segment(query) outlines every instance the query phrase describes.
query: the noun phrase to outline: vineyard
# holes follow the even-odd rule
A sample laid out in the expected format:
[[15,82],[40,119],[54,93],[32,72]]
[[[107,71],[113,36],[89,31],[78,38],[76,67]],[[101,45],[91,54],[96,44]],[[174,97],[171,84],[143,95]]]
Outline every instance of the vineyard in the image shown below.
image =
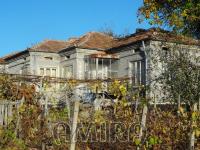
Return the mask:
[[[182,150],[191,149],[200,150],[200,117],[199,106],[195,105],[191,107],[183,104],[179,105],[175,103],[167,104],[150,104],[151,99],[143,96],[144,87],[142,86],[137,90],[133,91],[128,84],[126,80],[118,80],[102,81],[96,80],[83,83],[75,80],[69,80],[60,82],[42,78],[38,81],[31,82],[25,78],[14,77],[5,75],[1,75],[0,80],[0,149],[5,150],[23,150],[28,149],[33,150],[49,150],[78,149],[121,149],[162,150]],[[106,82],[109,93],[114,96],[110,100],[100,107],[96,108],[92,104],[84,103],[84,97],[77,96],[78,94],[76,89],[80,84],[89,87],[92,91],[97,92],[104,88]],[[64,97],[65,103],[58,101],[55,96],[50,96],[46,93],[56,93],[53,88],[55,84],[58,84],[62,90],[60,92]]]

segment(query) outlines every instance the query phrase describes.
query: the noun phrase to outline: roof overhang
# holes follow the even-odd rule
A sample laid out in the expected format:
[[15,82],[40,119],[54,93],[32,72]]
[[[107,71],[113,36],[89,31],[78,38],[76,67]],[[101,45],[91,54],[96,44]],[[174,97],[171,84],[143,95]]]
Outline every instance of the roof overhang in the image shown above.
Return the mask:
[[3,60],[7,61],[11,59],[15,58],[22,55],[29,53],[29,51],[27,48],[26,50],[18,52],[14,54],[9,55],[2,58]]
[[109,59],[119,59],[119,55],[115,54],[109,54],[105,53],[101,52],[103,53],[97,53],[89,55],[89,58],[96,58]]

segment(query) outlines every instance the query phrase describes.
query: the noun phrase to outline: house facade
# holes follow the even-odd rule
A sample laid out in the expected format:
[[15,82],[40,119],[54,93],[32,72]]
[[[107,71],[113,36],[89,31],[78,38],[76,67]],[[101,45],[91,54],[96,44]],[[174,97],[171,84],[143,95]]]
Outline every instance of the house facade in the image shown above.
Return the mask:
[[122,78],[130,78],[130,82],[134,85],[150,85],[150,92],[147,94],[151,97],[157,97],[158,100],[161,94],[158,87],[160,87],[154,81],[156,77],[160,74],[163,69],[163,64],[159,60],[160,56],[175,45],[179,48],[189,50],[196,56],[200,56],[200,45],[199,41],[189,38],[173,34],[169,32],[154,28],[147,30],[138,30],[135,34],[122,38],[116,38],[102,33],[94,32],[90,32],[85,35],[78,38],[72,38],[66,41],[61,41],[47,40],[25,50],[3,57],[0,62],[1,70],[7,73],[12,74],[32,75],[79,79],[85,80],[86,79],[99,79]]

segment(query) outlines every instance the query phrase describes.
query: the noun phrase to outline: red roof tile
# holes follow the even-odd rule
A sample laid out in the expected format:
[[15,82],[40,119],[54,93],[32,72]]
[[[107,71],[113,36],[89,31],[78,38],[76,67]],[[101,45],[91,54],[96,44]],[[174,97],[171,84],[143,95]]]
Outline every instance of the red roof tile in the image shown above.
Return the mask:
[[51,52],[56,53],[71,47],[83,48],[88,49],[106,50],[128,45],[133,43],[136,42],[144,40],[150,40],[166,41],[176,43],[180,43],[192,45],[200,45],[200,41],[194,39],[179,35],[173,34],[173,33],[154,28],[147,30],[143,30],[140,32],[138,32],[127,37],[119,39],[113,38],[113,37],[103,33],[95,32],[90,32],[78,38],[72,38],[66,41],[50,40],[46,40],[30,48],[23,51],[8,55],[2,58],[4,60],[12,58],[22,54],[30,51],[47,52]]
[[111,47],[113,42],[115,41],[114,38],[108,35],[102,33],[96,32],[90,32],[85,35],[78,38],[72,38],[67,41],[66,41],[46,40],[30,48],[30,51],[34,51],[51,52],[57,52],[66,48],[73,47],[83,48],[94,49],[99,49],[103,50],[107,49]]
[[4,59],[1,59],[0,57],[0,64],[4,64],[5,63]]
[[84,36],[82,36],[79,40],[77,47],[83,48],[94,49],[104,50],[108,49],[113,46],[113,45],[116,41],[116,39],[115,39],[111,36],[101,33],[97,32],[90,32]]
[[41,52],[39,51],[44,52],[57,52],[62,49],[66,48],[68,46],[68,42],[66,41],[62,41],[50,40],[46,40],[42,42],[37,45],[34,46],[29,49],[29,51],[34,51]]
[[8,59],[9,59],[21,54],[21,53],[28,52],[27,50],[23,50],[25,51],[21,51],[13,52],[1,58],[2,59],[5,61]]
[[144,40],[149,40],[164,41],[174,43],[180,43],[190,45],[200,45],[200,41],[192,38],[180,35],[175,34],[171,32],[170,32],[155,28],[150,28],[152,29],[141,31],[143,32],[136,33],[124,38],[122,38],[117,41],[112,48],[112,49],[114,48],[128,45],[132,43]]

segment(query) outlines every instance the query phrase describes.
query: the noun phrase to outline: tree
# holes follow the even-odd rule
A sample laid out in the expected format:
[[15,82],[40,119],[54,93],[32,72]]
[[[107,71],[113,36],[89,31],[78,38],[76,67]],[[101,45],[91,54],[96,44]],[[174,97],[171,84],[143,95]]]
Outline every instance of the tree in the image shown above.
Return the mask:
[[144,0],[144,2],[143,6],[139,8],[138,13],[140,22],[144,20],[145,19],[147,19],[151,25],[166,26],[170,28],[172,30],[178,32],[176,33],[181,33],[185,35],[200,39],[200,4],[199,0]]
[[103,27],[99,29],[99,33],[100,32],[107,35],[111,36],[115,38],[123,38],[130,35],[129,29],[127,28],[124,29],[123,33],[119,34],[115,32],[112,26],[105,25],[104,27],[103,25]]
[[186,50],[180,49],[182,50],[171,50],[171,51],[167,53],[169,54],[164,56],[161,60],[165,66],[163,72],[158,80],[162,85],[162,89],[168,95],[167,99],[171,99],[177,103],[180,97],[182,103],[189,104],[187,105],[192,106],[199,101],[200,97],[200,67],[198,64],[199,61],[198,58],[191,54],[190,54],[189,50],[185,49]]

